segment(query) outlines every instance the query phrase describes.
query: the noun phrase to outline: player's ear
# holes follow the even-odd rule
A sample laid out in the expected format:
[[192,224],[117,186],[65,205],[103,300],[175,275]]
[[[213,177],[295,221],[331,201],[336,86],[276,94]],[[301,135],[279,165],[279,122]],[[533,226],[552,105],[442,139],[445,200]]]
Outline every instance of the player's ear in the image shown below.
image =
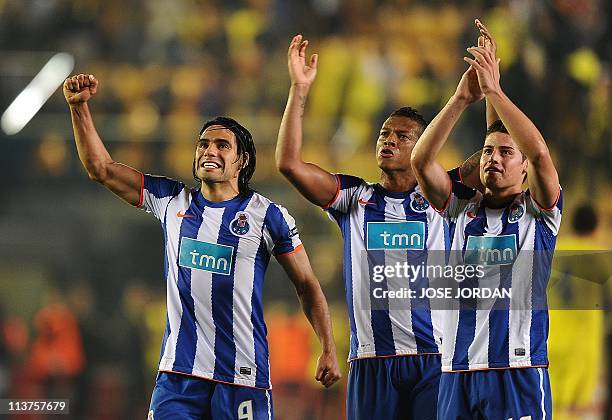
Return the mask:
[[249,154],[248,152],[244,152],[242,157],[243,163],[242,161],[241,169],[243,169],[247,167],[249,162]]

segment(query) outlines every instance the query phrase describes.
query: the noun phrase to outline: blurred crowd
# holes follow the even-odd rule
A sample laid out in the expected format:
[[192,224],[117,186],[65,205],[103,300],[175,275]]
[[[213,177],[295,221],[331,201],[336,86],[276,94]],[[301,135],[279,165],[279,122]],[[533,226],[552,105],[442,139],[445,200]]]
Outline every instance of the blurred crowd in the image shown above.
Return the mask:
[[[289,208],[301,227],[301,234],[332,307],[340,360],[347,355],[348,334],[341,276],[342,253],[339,231],[319,210],[305,203],[277,173],[273,158],[276,137],[289,86],[285,55],[291,37],[298,32],[310,40],[309,51],[319,53],[318,74],[306,108],[304,157],[327,169],[356,174],[375,182],[378,176],[373,153],[378,130],[387,113],[403,105],[415,106],[430,120],[453,92],[464,68],[465,48],[477,42],[473,19],[479,16],[497,38],[504,90],[541,129],[553,154],[565,192],[567,215],[585,200],[601,215],[592,245],[610,250],[612,202],[603,198],[609,196],[612,153],[611,107],[612,5],[604,0],[495,1],[327,0],[286,1],[282,0],[0,0],[0,106],[3,110],[55,52],[66,51],[76,58],[75,72],[93,73],[101,81],[100,92],[91,104],[97,126],[114,159],[145,171],[192,182],[191,167],[195,137],[206,118],[230,114],[253,132],[258,152],[254,187]],[[56,93],[23,131],[12,138],[0,134],[0,186],[3,190],[0,212],[0,394],[25,397],[60,396],[71,399],[74,418],[136,418],[144,416],[154,379],[165,314],[162,239],[154,219],[125,206],[86,178],[74,149],[68,111],[61,93]],[[308,331],[291,288],[277,266],[271,266],[265,293],[277,419],[337,418],[344,403],[344,383],[325,393],[317,389],[313,382],[316,342]],[[443,161],[450,169],[481,146],[485,129],[484,104],[478,104],[463,117],[444,152]],[[602,378],[589,406],[596,419],[607,397],[605,353],[594,362]],[[566,220],[560,237],[575,235]],[[611,330],[601,326],[601,341]]]

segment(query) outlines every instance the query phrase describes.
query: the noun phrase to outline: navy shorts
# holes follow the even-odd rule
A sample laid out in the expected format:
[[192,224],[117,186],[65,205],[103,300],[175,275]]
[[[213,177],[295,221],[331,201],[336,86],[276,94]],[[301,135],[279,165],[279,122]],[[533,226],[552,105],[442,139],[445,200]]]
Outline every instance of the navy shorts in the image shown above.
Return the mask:
[[469,419],[521,420],[528,419],[533,420],[550,419],[552,404],[550,385],[547,369],[543,368],[521,368],[517,369],[488,370],[469,372],[442,372],[438,404],[438,419],[442,420]]
[[196,377],[168,372],[159,372],[152,395],[148,416],[148,420],[184,419],[263,420],[273,420],[273,415],[271,391],[217,382]]
[[350,365],[347,389],[347,420],[398,419],[416,419],[431,420],[436,419],[436,413],[441,365],[440,355],[434,354],[427,355],[401,356],[378,358],[369,358],[353,360]]

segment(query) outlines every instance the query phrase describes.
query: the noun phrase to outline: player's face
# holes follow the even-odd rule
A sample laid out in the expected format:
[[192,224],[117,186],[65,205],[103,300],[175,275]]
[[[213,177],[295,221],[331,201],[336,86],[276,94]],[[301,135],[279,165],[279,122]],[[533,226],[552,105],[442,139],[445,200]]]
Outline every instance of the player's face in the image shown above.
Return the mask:
[[212,125],[205,130],[200,137],[196,146],[195,156],[196,174],[198,178],[204,182],[226,182],[237,178],[244,159],[238,159],[237,145],[235,135],[232,131],[220,125]]
[[405,170],[411,168],[410,159],[412,151],[418,139],[420,131],[420,125],[408,117],[394,116],[387,119],[384,123],[380,131],[376,147],[376,155],[378,167],[384,171]]
[[497,190],[521,186],[527,169],[527,163],[514,140],[508,134],[495,132],[486,137],[480,162],[480,179],[484,186],[493,190]]

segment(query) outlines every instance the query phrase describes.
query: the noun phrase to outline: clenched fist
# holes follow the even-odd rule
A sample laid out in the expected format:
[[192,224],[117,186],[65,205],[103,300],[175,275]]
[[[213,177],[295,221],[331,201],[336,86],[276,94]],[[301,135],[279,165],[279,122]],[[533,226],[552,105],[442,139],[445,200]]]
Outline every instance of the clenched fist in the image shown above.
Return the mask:
[[66,100],[70,105],[74,105],[87,102],[89,99],[97,93],[98,81],[92,74],[77,74],[66,79],[63,85],[63,92]]

